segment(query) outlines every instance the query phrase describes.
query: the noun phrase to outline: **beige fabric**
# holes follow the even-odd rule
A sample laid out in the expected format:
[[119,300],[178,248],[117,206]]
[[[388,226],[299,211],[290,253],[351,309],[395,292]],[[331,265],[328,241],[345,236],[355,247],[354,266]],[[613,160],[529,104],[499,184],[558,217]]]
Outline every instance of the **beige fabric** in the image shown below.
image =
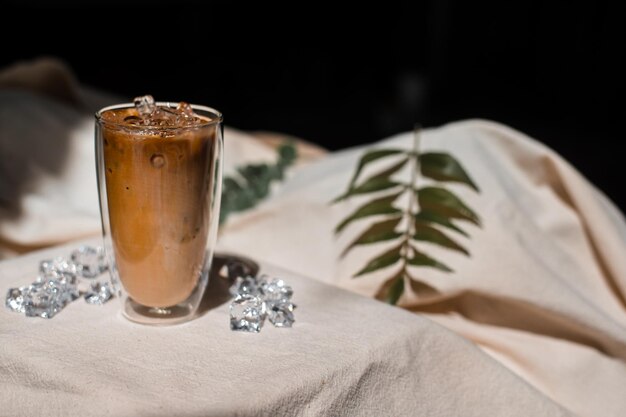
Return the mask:
[[[441,291],[439,296],[423,298],[409,290],[399,303],[404,307],[425,314],[478,344],[488,353],[552,399],[580,415],[620,416],[626,414],[626,313],[623,300],[626,293],[626,228],[623,217],[610,202],[555,153],[529,138],[504,126],[484,121],[468,121],[426,131],[422,140],[424,149],[448,150],[460,159],[482,190],[479,195],[462,186],[451,186],[483,218],[483,228],[463,225],[472,237],[460,240],[471,252],[471,258],[424,243],[423,250],[452,267],[458,273],[448,274],[426,268],[415,269],[413,274]],[[338,256],[369,220],[354,222],[337,240],[332,237],[334,226],[364,201],[358,198],[333,206],[327,204],[345,188],[362,149],[337,153],[297,174],[272,201],[228,224],[223,231],[222,246],[367,296],[373,296],[395,269],[391,267],[358,279],[349,278],[375,254],[380,253],[389,243],[377,244],[355,250],[342,260]],[[404,134],[376,144],[381,147],[411,147],[411,134]],[[370,170],[375,171],[389,162],[382,162]]]
[[[421,268],[413,272],[440,290],[440,296],[422,299],[410,293],[400,301],[404,306],[424,314],[470,340],[499,363],[500,368],[465,350],[462,340],[453,338],[424,350],[419,365],[403,362],[410,354],[405,350],[433,332],[430,326],[417,334],[403,330],[382,332],[397,319],[396,310],[361,300],[352,310],[337,306],[347,320],[355,320],[376,305],[368,332],[359,328],[359,340],[365,345],[394,342],[383,349],[390,357],[401,357],[401,365],[388,365],[393,369],[429,366],[395,382],[377,384],[380,357],[363,353],[373,363],[361,365],[357,380],[372,389],[363,391],[350,370],[354,362],[339,364],[337,356],[322,361],[328,366],[340,366],[343,371],[302,384],[297,397],[271,396],[268,402],[253,400],[247,406],[281,413],[289,403],[305,415],[338,411],[323,405],[329,403],[346,413],[375,414],[376,408],[362,408],[371,394],[378,401],[391,397],[384,409],[407,402],[411,407],[394,409],[396,415],[415,415],[414,409],[441,415],[513,415],[521,410],[526,415],[552,414],[552,401],[581,416],[620,416],[626,408],[623,388],[626,384],[624,307],[619,298],[624,285],[623,259],[609,253],[624,248],[626,232],[621,214],[557,155],[520,134],[495,123],[475,121],[454,124],[424,133],[424,148],[454,151],[483,190],[479,196],[459,186],[455,190],[483,216],[483,229],[466,226],[472,238],[463,242],[473,252],[470,259],[433,247],[423,248],[459,272],[449,275]],[[361,149],[339,152],[299,170],[269,200],[251,212],[234,216],[222,231],[219,246],[295,272],[280,272],[291,280],[299,274],[372,296],[389,272],[356,279],[348,277],[383,245],[356,251],[341,262],[337,255],[364,224],[354,224],[339,240],[332,237],[333,226],[361,202],[353,201],[332,206],[327,203],[345,187]],[[72,385],[80,373],[72,370],[55,377],[46,360],[18,359],[18,336],[10,336],[10,354],[2,358],[5,369],[27,369],[31,373],[12,394],[1,398],[8,403],[18,393],[42,394],[47,386]],[[320,325],[320,332],[298,348],[304,358],[320,344],[339,351],[346,341],[331,341],[326,333],[352,335],[351,325],[341,322],[340,330],[329,332],[333,316],[323,314],[302,325],[309,331]],[[110,395],[112,381],[143,381],[137,374],[149,370],[150,379],[157,379],[162,351],[154,351],[137,371],[113,369],[107,383],[98,386]],[[41,255],[3,263],[2,282],[4,286],[25,284]],[[74,305],[50,322],[56,331],[66,325],[76,334],[92,316]],[[113,414],[142,408],[154,394],[147,388],[126,392]],[[48,333],[49,324],[4,314],[2,334],[15,335],[27,325]],[[127,325],[158,338],[160,333],[119,322],[120,328],[103,336],[84,336],[85,351],[98,350],[91,340],[125,340]],[[214,347],[206,347],[205,331],[191,330],[184,343],[212,352],[240,348],[221,341]],[[521,407],[511,402],[504,412],[487,400],[498,397],[526,399],[524,380],[540,392]],[[336,296],[329,288],[299,308],[323,311]],[[332,381],[331,390],[344,401],[330,401],[326,395],[311,403],[321,381]],[[160,404],[165,414],[182,405],[185,394],[179,392]],[[51,332],[36,338],[56,346],[55,359],[65,352]],[[409,146],[409,134],[392,138],[378,146]],[[128,349],[114,343],[109,354],[133,358]],[[34,358],[47,358],[45,351],[35,349],[33,343],[25,345]],[[104,316],[108,333],[112,314],[106,306]],[[520,379],[497,376],[508,368]],[[221,402],[215,414],[230,414]],[[214,372],[205,359],[199,368]],[[456,407],[468,397],[473,404]],[[448,353],[447,348],[462,349],[462,353]],[[178,351],[175,362],[188,357]],[[448,395],[431,391],[441,386]],[[473,398],[478,393],[492,393],[487,397]],[[89,385],[99,378],[86,376]],[[85,358],[71,350],[71,357]],[[186,326],[197,329],[199,321]],[[423,409],[413,407],[415,398]],[[73,307],[82,311],[70,316]],[[529,403],[540,409],[531,412]],[[306,286],[297,293],[311,291]],[[296,375],[309,375],[308,369]],[[406,337],[396,343],[394,337]]]
[[[120,320],[112,304],[97,310],[78,302],[50,321],[28,320],[4,310],[0,313],[0,409],[11,415],[35,415],[41,401],[48,400],[51,416],[72,414],[67,404],[82,405],[88,415],[213,415],[252,414],[254,409],[265,415],[559,415],[564,408],[582,416],[622,416],[626,414],[626,257],[626,226],[623,217],[610,202],[555,153],[517,131],[486,121],[467,121],[424,132],[423,148],[445,150],[457,155],[482,189],[479,195],[459,185],[451,187],[483,217],[483,228],[463,225],[472,238],[459,240],[473,253],[471,259],[424,243],[423,249],[458,272],[451,275],[420,267],[412,272],[441,292],[435,297],[423,297],[408,290],[400,305],[423,316],[410,314],[305,280],[304,276],[372,297],[394,268],[357,279],[349,277],[386,243],[361,248],[340,259],[341,250],[361,231],[368,220],[353,223],[340,238],[333,238],[333,227],[364,200],[356,199],[332,206],[327,203],[344,189],[363,148],[346,150],[297,167],[272,198],[250,212],[232,216],[220,234],[220,247],[281,268],[279,272],[294,283],[300,306],[298,327],[283,334],[268,328],[258,336],[229,333],[223,305],[193,323],[170,329],[142,328]],[[0,241],[17,253],[99,232],[93,161],[91,118],[46,98],[15,91],[0,92]],[[231,130],[226,136],[226,166],[274,156],[273,150],[254,139]],[[29,282],[43,254],[0,263],[0,289]],[[492,359],[421,317],[427,316],[473,342]],[[285,380],[264,363],[280,348]],[[402,134],[377,145],[410,147],[411,134]],[[242,378],[250,401],[240,401]],[[370,173],[387,163],[371,166]]]
[[[382,416],[565,416],[570,414],[463,339],[424,318],[297,275],[262,263],[261,271],[285,278],[294,287],[297,321],[292,329],[277,329],[268,324],[259,334],[234,333],[228,329],[228,305],[222,304],[193,321],[179,326],[158,328],[132,324],[120,316],[118,303],[111,303],[99,307],[76,301],[51,320],[31,319],[0,308],[0,415],[16,417],[81,415],[86,416],[329,416],[352,415],[377,417]],[[20,285],[32,278],[40,259],[67,254],[71,246],[33,254],[0,263],[1,287]]]

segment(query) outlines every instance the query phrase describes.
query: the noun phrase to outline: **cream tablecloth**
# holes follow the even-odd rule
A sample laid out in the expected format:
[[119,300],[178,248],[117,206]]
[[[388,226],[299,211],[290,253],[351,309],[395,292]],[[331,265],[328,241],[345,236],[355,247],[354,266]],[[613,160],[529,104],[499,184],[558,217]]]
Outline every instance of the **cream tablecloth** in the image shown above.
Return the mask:
[[[333,235],[333,227],[363,201],[358,199],[332,206],[327,203],[344,190],[358,159],[369,146],[342,151],[298,165],[267,201],[249,212],[231,217],[220,233],[220,249],[249,256],[293,283],[299,305],[296,328],[290,330],[267,328],[259,335],[244,335],[228,331],[226,309],[223,303],[188,325],[164,329],[139,327],[121,320],[113,303],[100,309],[77,302],[52,320],[28,319],[4,310],[0,313],[0,415],[450,415],[556,415],[569,412],[583,416],[626,416],[626,224],[622,214],[558,154],[519,132],[493,122],[475,120],[460,122],[423,132],[423,148],[453,152],[482,189],[480,195],[461,187],[451,186],[483,218],[483,228],[466,226],[471,238],[461,242],[472,252],[471,259],[425,243],[423,249],[456,270],[453,275],[421,267],[412,273],[439,291],[434,296],[415,293],[409,283],[399,305],[418,314],[412,314],[346,292],[373,297],[394,267],[355,280],[350,276],[372,256],[387,247],[385,242],[354,251],[345,258],[338,257],[347,243],[363,230],[364,222],[354,222],[338,240]],[[0,92],[0,242],[9,250],[20,252],[100,233],[94,175],[91,118],[57,101],[12,91]],[[226,135],[229,168],[253,158],[270,158],[274,153],[255,138],[232,131]],[[42,254],[0,262],[0,289],[30,283]],[[380,147],[409,147],[413,140],[408,132],[375,144]]]
[[[424,132],[422,140],[424,149],[449,151],[459,158],[481,188],[480,195],[462,186],[452,186],[453,190],[481,215],[483,228],[462,224],[471,238],[458,240],[471,251],[471,258],[424,242],[420,248],[457,271],[451,275],[431,268],[416,268],[412,273],[439,291],[437,295],[426,295],[413,291],[409,282],[405,283],[406,293],[398,303],[405,308],[421,313],[465,337],[549,398],[581,416],[626,416],[626,225],[623,216],[608,199],[557,154],[531,138],[505,126],[487,121],[474,120],[454,123]],[[224,247],[370,297],[376,293],[397,268],[391,267],[360,278],[351,278],[369,259],[392,245],[385,242],[358,249],[341,258],[338,254],[365,228],[369,221],[353,222],[339,238],[333,238],[333,228],[364,201],[359,198],[332,206],[327,203],[344,190],[359,157],[369,146],[335,153],[301,170],[263,206],[236,219],[224,228],[220,243]],[[411,147],[412,133],[404,133],[372,146],[384,148]],[[370,172],[378,171],[391,162],[385,162],[371,168]],[[408,178],[408,173],[402,171],[398,176]],[[484,409],[484,415],[495,415]]]
[[[268,324],[258,335],[229,331],[227,304],[221,304],[190,323],[172,327],[150,327],[133,324],[120,316],[118,304],[111,302],[101,307],[76,301],[50,320],[28,318],[0,308],[0,416],[253,416],[323,416],[346,415],[375,416],[460,415],[556,416],[568,413],[461,337],[424,318],[263,263],[261,271],[285,278],[294,287],[297,323],[290,329],[273,328]],[[0,263],[1,287],[22,285],[33,277],[40,259],[67,254],[70,248],[58,247]]]

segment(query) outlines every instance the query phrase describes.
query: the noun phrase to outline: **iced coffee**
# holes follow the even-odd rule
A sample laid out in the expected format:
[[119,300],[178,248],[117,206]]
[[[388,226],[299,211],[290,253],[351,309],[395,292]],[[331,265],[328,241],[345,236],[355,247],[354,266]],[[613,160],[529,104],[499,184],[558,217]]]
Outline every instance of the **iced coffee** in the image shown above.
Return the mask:
[[150,309],[154,313],[170,314],[171,308],[189,299],[201,283],[211,256],[211,240],[217,226],[215,216],[219,216],[219,195],[215,190],[219,189],[218,148],[219,123],[214,120],[219,114],[199,114],[187,103],[157,105],[149,98],[137,98],[135,106],[103,110],[100,115],[100,128],[105,194],[111,247],[119,281],[132,302]]

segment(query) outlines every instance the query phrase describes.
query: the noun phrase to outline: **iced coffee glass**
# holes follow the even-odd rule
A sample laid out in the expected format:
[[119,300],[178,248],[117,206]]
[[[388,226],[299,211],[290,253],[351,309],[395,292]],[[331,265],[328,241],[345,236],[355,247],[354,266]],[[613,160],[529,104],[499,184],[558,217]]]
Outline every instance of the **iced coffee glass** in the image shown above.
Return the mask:
[[112,283],[122,304],[122,312],[131,321],[147,324],[173,324],[189,320],[195,316],[207,285],[217,233],[221,192],[221,171],[223,147],[221,113],[208,107],[183,103],[155,103],[147,96],[135,100],[134,104],[122,104],[104,108],[96,113],[96,132],[95,137],[98,184],[105,250],[109,263]]

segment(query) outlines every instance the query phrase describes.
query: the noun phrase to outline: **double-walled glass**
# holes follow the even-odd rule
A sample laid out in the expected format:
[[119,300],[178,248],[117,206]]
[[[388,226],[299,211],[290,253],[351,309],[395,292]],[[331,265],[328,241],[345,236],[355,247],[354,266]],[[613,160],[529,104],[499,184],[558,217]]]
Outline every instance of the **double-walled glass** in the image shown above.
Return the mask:
[[[217,234],[220,206],[223,145],[222,117],[219,112],[208,107],[192,105],[194,112],[202,120],[197,125],[178,127],[150,127],[125,124],[121,116],[135,112],[132,103],[105,107],[96,113],[96,133],[95,137],[98,185],[105,251],[109,263],[112,283],[121,302],[123,314],[132,321],[147,324],[171,324],[189,320],[195,316],[207,285]],[[157,105],[176,108],[177,103],[157,103]]]

